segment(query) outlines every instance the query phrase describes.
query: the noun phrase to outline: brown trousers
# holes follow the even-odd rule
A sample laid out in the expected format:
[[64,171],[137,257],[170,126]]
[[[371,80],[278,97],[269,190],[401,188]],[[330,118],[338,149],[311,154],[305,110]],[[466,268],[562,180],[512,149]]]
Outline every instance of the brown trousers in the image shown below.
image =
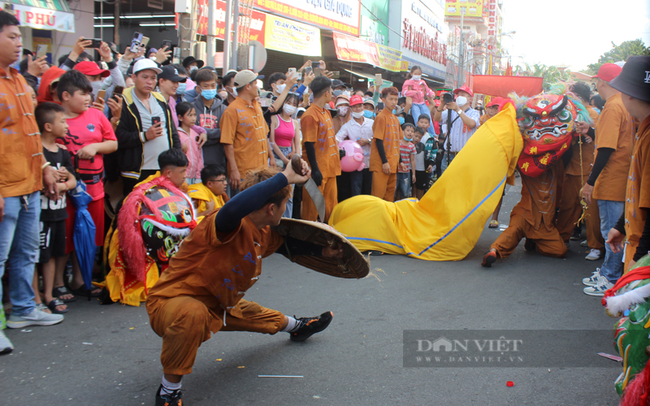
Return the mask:
[[[564,242],[568,242],[573,231],[575,225],[582,213],[582,207],[580,202],[581,179],[580,175],[565,175],[563,185],[559,211],[556,226]],[[585,218],[588,245],[590,249],[604,250],[604,243],[600,229],[600,220],[597,202],[592,200],[592,204],[588,207]]]
[[371,195],[381,198],[386,201],[393,202],[395,193],[396,183],[396,173],[385,174],[383,171],[373,171],[372,180],[372,190]]
[[[338,195],[336,177],[323,178],[323,179],[319,189],[323,195],[325,202],[325,219],[320,219],[322,222],[327,223],[334,207],[338,204]],[[301,217],[304,220],[316,221],[318,217],[318,212],[311,197],[305,188],[303,188],[302,212]]]
[[216,318],[221,325],[220,331],[247,331],[271,334],[277,333],[283,327],[285,315],[277,311],[265,308],[256,303],[243,300],[239,301],[244,318],[238,318],[227,314],[225,324],[221,317],[211,314],[203,302],[188,296],[179,296],[167,300],[163,300],[150,304],[157,307],[150,315],[150,324],[155,333],[163,338],[161,361],[164,373],[175,375],[186,375],[192,372],[197,352],[200,345],[211,337],[211,325]]
[[540,224],[538,231],[522,216],[518,214],[513,214],[510,219],[509,226],[497,239],[490,247],[496,249],[499,258],[504,259],[511,255],[523,237],[535,242],[537,251],[544,255],[561,258],[565,256],[567,252],[567,247],[555,227],[548,229],[544,223]]

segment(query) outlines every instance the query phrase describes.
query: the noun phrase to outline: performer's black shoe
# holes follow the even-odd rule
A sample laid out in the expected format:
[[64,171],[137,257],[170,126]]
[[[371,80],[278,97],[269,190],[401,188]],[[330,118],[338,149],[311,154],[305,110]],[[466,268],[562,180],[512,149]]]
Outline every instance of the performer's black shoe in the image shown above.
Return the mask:
[[182,406],[183,404],[182,399],[182,395],[181,390],[175,390],[172,394],[168,395],[162,395],[160,394],[162,387],[162,383],[156,393],[156,401],[155,406]]
[[295,318],[301,324],[296,331],[290,333],[290,341],[300,342],[304,341],[314,334],[322,331],[327,328],[332,320],[333,316],[332,312],[325,312],[318,317],[304,318]]
[[491,267],[493,263],[495,263],[497,259],[497,255],[496,252],[492,251],[488,251],[484,256],[481,265],[484,267]]

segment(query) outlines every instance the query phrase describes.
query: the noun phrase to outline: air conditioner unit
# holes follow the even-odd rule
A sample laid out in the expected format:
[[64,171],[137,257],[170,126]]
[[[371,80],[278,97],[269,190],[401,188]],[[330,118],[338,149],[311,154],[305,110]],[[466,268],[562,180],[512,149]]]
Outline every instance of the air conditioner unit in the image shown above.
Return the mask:
[[189,13],[191,12],[192,4],[192,0],[175,0],[175,12],[178,13]]

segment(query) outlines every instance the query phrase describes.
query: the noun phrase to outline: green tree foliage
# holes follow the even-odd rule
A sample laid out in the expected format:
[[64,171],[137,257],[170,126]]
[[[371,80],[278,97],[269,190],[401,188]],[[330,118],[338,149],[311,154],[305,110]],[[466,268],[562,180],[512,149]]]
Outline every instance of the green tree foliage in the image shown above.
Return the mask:
[[549,90],[552,84],[562,81],[567,81],[571,78],[570,69],[553,66],[548,66],[544,64],[537,64],[531,65],[525,62],[523,67],[518,65],[515,71],[519,76],[526,76],[543,77],[543,86],[544,90]]
[[636,55],[650,55],[650,48],[646,47],[642,39],[636,39],[623,42],[619,45],[617,45],[612,41],[612,49],[601,55],[597,63],[591,64],[588,67],[588,73],[594,75],[597,73],[601,65],[607,63],[614,63],[620,61],[626,61],[629,56]]

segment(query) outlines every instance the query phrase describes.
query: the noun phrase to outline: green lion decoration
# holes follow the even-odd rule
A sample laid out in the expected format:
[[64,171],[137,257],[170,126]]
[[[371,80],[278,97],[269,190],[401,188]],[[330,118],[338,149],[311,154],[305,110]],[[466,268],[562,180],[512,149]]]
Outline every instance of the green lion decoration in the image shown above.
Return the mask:
[[646,406],[650,404],[650,256],[646,255],[638,261],[630,271],[620,278],[614,287],[607,291],[602,301],[608,315],[612,317],[620,317],[614,328],[614,347],[622,358],[623,371],[615,381],[615,387],[618,394],[622,396],[621,405],[625,406],[632,405]]

